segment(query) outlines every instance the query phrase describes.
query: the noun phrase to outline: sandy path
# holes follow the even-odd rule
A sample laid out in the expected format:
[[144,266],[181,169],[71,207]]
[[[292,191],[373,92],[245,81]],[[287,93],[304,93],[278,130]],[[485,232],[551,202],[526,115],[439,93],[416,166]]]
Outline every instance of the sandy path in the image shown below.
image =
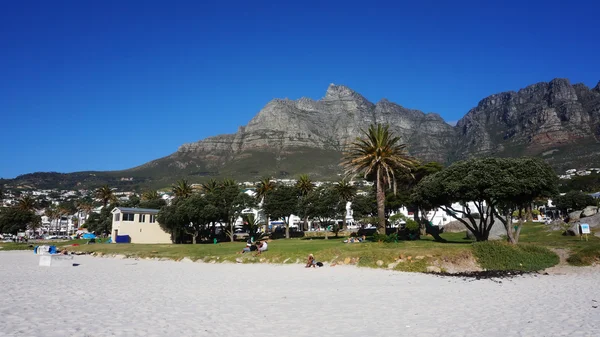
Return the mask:
[[268,336],[594,336],[600,335],[600,308],[592,308],[600,303],[600,272],[590,269],[571,275],[527,276],[497,283],[489,280],[476,281],[348,267],[327,267],[309,271],[298,265],[248,265],[165,262],[126,259],[95,258],[84,256],[76,257],[77,267],[37,267],[37,257],[29,252],[0,252],[0,288],[4,294],[0,299],[0,336],[245,336],[249,335]]

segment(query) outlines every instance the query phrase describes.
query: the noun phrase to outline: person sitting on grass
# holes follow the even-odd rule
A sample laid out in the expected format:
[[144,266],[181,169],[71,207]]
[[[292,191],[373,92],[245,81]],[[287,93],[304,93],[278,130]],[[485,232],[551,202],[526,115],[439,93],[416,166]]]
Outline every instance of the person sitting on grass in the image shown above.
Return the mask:
[[257,244],[257,254],[255,255],[259,255],[263,252],[268,250],[268,245],[266,241],[262,241]]

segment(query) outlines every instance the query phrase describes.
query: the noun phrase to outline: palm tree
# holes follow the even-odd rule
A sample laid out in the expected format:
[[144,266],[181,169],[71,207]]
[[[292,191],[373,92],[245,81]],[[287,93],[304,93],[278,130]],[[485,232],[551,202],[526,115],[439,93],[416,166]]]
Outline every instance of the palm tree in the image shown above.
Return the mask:
[[143,192],[142,195],[142,200],[147,201],[156,200],[161,198],[159,193],[155,190],[148,190],[150,191]]
[[[296,183],[296,187],[300,193],[301,197],[302,198],[306,197],[310,192],[314,190],[315,186],[315,185],[307,174],[303,174],[301,175],[300,175]],[[307,223],[308,217],[305,217],[303,223],[303,230],[307,230]]]
[[[59,227],[59,223],[61,215],[57,207],[53,205],[45,210],[45,215],[49,218],[50,222],[49,234],[51,234],[52,223],[55,219],[56,221],[56,227]],[[55,232],[56,234],[56,230],[55,228]]]
[[81,224],[85,223],[85,221],[91,213],[93,206],[90,204],[86,202],[81,202],[83,203],[79,203],[77,207],[80,213],[82,212],[85,214],[82,218],[81,215],[79,221]]
[[204,183],[202,183],[201,188],[201,189],[203,192],[208,194],[213,193],[216,191],[219,186],[219,183],[214,179],[210,179],[210,180]]
[[408,155],[406,151],[406,144],[400,143],[400,138],[392,134],[389,130],[389,125],[373,124],[365,131],[363,131],[363,136],[358,138],[350,144],[348,149],[344,154],[342,161],[347,176],[353,176],[357,174],[362,174],[366,178],[375,179],[378,214],[379,222],[377,228],[378,233],[385,234],[385,188],[392,188],[396,193],[396,173],[410,171],[417,161]]
[[238,184],[234,179],[228,178],[224,178],[220,184],[221,187],[225,187],[238,186]]
[[[271,181],[272,180],[268,177],[264,177],[256,186],[256,197],[259,202],[259,203],[264,204],[266,198],[269,193],[275,189],[275,183]],[[268,232],[269,228],[269,218],[268,214],[265,214],[266,220],[266,229]]]
[[347,203],[353,200],[356,195],[356,189],[350,182],[350,181],[345,178],[343,178],[333,187],[335,192],[339,198],[343,201],[343,220],[342,229],[345,230],[346,228],[346,207]]
[[184,199],[192,195],[193,191],[191,186],[188,182],[187,180],[183,179],[177,181],[173,186],[172,184],[172,192],[174,193],[175,197],[179,198]]
[[20,198],[17,203],[17,207],[21,210],[28,211],[32,211],[36,208],[36,203],[35,199],[28,195],[25,195]]
[[113,201],[115,198],[115,196],[111,188],[107,185],[103,185],[103,186],[97,189],[96,192],[96,198],[100,199],[102,202],[104,208],[108,205],[109,201]]

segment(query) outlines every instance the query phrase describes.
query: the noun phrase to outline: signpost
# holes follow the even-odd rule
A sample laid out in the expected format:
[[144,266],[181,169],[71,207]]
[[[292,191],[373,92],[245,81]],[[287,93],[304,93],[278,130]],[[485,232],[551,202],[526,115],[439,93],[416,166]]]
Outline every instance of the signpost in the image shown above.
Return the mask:
[[585,235],[586,242],[587,240],[588,242],[588,234],[591,234],[591,232],[589,224],[585,223],[586,224],[580,224],[580,240],[582,235],[583,236]]

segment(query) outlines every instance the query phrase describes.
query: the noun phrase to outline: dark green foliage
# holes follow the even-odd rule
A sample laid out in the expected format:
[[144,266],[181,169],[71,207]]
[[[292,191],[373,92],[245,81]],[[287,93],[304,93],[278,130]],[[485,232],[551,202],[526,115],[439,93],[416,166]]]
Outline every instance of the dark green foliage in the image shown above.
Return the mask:
[[397,233],[393,233],[388,235],[384,234],[380,234],[375,232],[372,237],[372,240],[376,242],[390,243],[394,243],[398,242],[398,235]]
[[488,242],[478,242],[473,244],[473,253],[482,268],[489,270],[508,270],[531,271],[539,271],[553,266],[559,263],[559,258],[555,253],[544,247],[532,245],[521,245],[517,246],[495,241]]
[[165,200],[161,199],[153,199],[151,200],[142,201],[139,203],[139,207],[142,208],[155,209],[159,209],[166,205],[166,204]]
[[415,221],[411,219],[407,219],[406,222],[406,224],[404,226],[407,231],[411,234],[414,234],[419,233],[420,229],[420,224]]
[[567,258],[567,262],[572,265],[579,266],[589,266],[600,262],[600,246],[595,245],[593,246],[585,247],[578,250],[574,252]]
[[0,208],[0,233],[6,233],[15,234],[20,231],[23,231],[27,228],[28,224],[36,223],[40,223],[40,217],[38,216],[32,211],[12,207],[10,208]]
[[596,200],[593,197],[586,193],[578,191],[571,191],[561,196],[556,197],[554,203],[558,209],[565,211],[576,210],[581,210],[587,206],[593,206],[597,204]]
[[[510,215],[514,209],[522,209],[528,207],[538,197],[550,197],[557,194],[557,178],[555,172],[545,163],[539,159],[533,158],[519,158],[515,159],[499,158],[484,158],[464,161],[455,163],[446,169],[424,178],[416,187],[412,197],[416,203],[429,209],[439,207],[466,226],[468,230],[472,232],[478,241],[487,241],[492,224],[490,219],[497,218],[504,223],[512,220],[505,215]],[[473,201],[481,218],[476,219],[469,209],[463,209],[450,206],[454,203],[466,204]],[[513,235],[512,230],[507,234],[513,243],[517,243],[521,225]]]
[[93,232],[97,234],[110,233],[112,226],[112,215],[111,211],[118,205],[112,204],[105,207],[103,207],[100,213],[91,213],[89,217],[86,221],[86,223],[88,226],[88,231]]
[[65,201],[67,202],[63,202],[58,205],[58,208],[62,210],[67,214],[73,214],[77,212],[77,208],[74,201]]
[[375,194],[373,189],[371,189],[371,193],[364,195],[358,195],[353,199],[352,205],[353,215],[354,219],[359,219],[367,217],[372,215],[376,215],[377,211],[377,206]]
[[298,190],[294,187],[282,185],[277,185],[274,190],[267,192],[263,206],[264,212],[274,219],[284,219],[286,230],[286,238],[289,238],[289,218],[291,214],[297,214],[299,196]]
[[562,192],[577,191],[581,191],[591,193],[595,192],[600,191],[600,172],[593,172],[589,175],[585,176],[576,176],[571,179],[565,180],[561,180],[560,191]]

